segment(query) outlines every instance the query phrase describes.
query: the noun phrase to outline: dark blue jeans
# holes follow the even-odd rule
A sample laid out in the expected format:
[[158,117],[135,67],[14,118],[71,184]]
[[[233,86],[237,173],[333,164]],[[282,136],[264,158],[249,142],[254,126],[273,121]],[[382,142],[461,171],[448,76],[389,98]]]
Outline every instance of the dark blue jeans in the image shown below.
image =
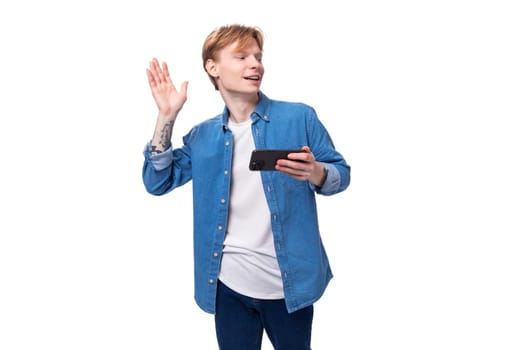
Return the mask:
[[261,350],[263,331],[265,330],[275,350],[310,350],[312,322],[313,318],[313,305],[292,313],[288,313],[283,299],[275,300],[264,300],[247,297],[232,290],[219,281],[216,303],[215,325],[217,338],[220,350]]

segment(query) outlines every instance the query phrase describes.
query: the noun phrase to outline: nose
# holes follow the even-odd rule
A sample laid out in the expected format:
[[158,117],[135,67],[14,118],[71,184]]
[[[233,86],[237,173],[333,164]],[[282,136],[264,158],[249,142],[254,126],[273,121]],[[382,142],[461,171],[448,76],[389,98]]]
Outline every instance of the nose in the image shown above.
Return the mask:
[[263,64],[262,63],[256,56],[253,55],[249,56],[250,60],[249,59],[250,66],[254,67],[258,67]]

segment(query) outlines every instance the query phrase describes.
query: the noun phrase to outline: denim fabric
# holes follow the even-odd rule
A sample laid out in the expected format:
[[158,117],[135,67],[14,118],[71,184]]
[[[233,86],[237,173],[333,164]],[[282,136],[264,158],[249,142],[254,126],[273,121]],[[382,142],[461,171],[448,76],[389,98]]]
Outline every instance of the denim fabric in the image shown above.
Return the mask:
[[288,314],[284,300],[264,300],[247,297],[235,292],[219,281],[215,319],[215,323],[217,339],[220,350],[261,350],[263,331],[265,330],[275,350],[310,350],[313,315],[313,305],[309,306]]
[[[318,118],[314,109],[306,104],[272,100],[259,92],[259,102],[251,116],[253,137],[257,149],[272,148],[293,149],[308,145],[318,161],[322,162],[327,170],[327,179],[320,189],[305,181],[300,181],[276,171],[260,171],[261,179],[270,213],[276,253],[283,280],[285,302],[289,313],[311,305],[320,298],[332,277],[332,273],[319,231],[316,201],[316,194],[333,195],[346,189],[350,182],[350,167],[340,153],[336,151],[328,132]],[[161,154],[151,155],[146,144],[142,174],[146,190],[153,195],[163,195],[191,181],[193,194],[194,278],[195,300],[204,311],[214,314],[217,283],[223,246],[227,225],[232,159],[232,134],[228,127],[228,111],[225,107],[222,113],[195,126],[183,137],[183,144],[180,148],[170,149]]]

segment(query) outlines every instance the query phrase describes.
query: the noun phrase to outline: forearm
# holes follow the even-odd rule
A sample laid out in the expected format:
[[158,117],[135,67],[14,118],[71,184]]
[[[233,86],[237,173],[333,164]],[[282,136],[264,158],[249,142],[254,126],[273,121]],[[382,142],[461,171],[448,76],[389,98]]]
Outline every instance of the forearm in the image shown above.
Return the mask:
[[157,121],[154,133],[151,142],[150,153],[161,153],[165,151],[169,148],[171,144],[171,140],[175,119],[171,118],[166,118],[159,115]]

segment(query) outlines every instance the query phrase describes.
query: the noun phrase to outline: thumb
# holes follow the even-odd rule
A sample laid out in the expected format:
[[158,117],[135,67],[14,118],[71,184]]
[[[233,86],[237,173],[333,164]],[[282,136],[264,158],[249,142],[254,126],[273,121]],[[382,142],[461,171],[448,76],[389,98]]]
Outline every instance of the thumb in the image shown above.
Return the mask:
[[187,93],[188,81],[184,81],[181,85],[181,91],[185,96]]

